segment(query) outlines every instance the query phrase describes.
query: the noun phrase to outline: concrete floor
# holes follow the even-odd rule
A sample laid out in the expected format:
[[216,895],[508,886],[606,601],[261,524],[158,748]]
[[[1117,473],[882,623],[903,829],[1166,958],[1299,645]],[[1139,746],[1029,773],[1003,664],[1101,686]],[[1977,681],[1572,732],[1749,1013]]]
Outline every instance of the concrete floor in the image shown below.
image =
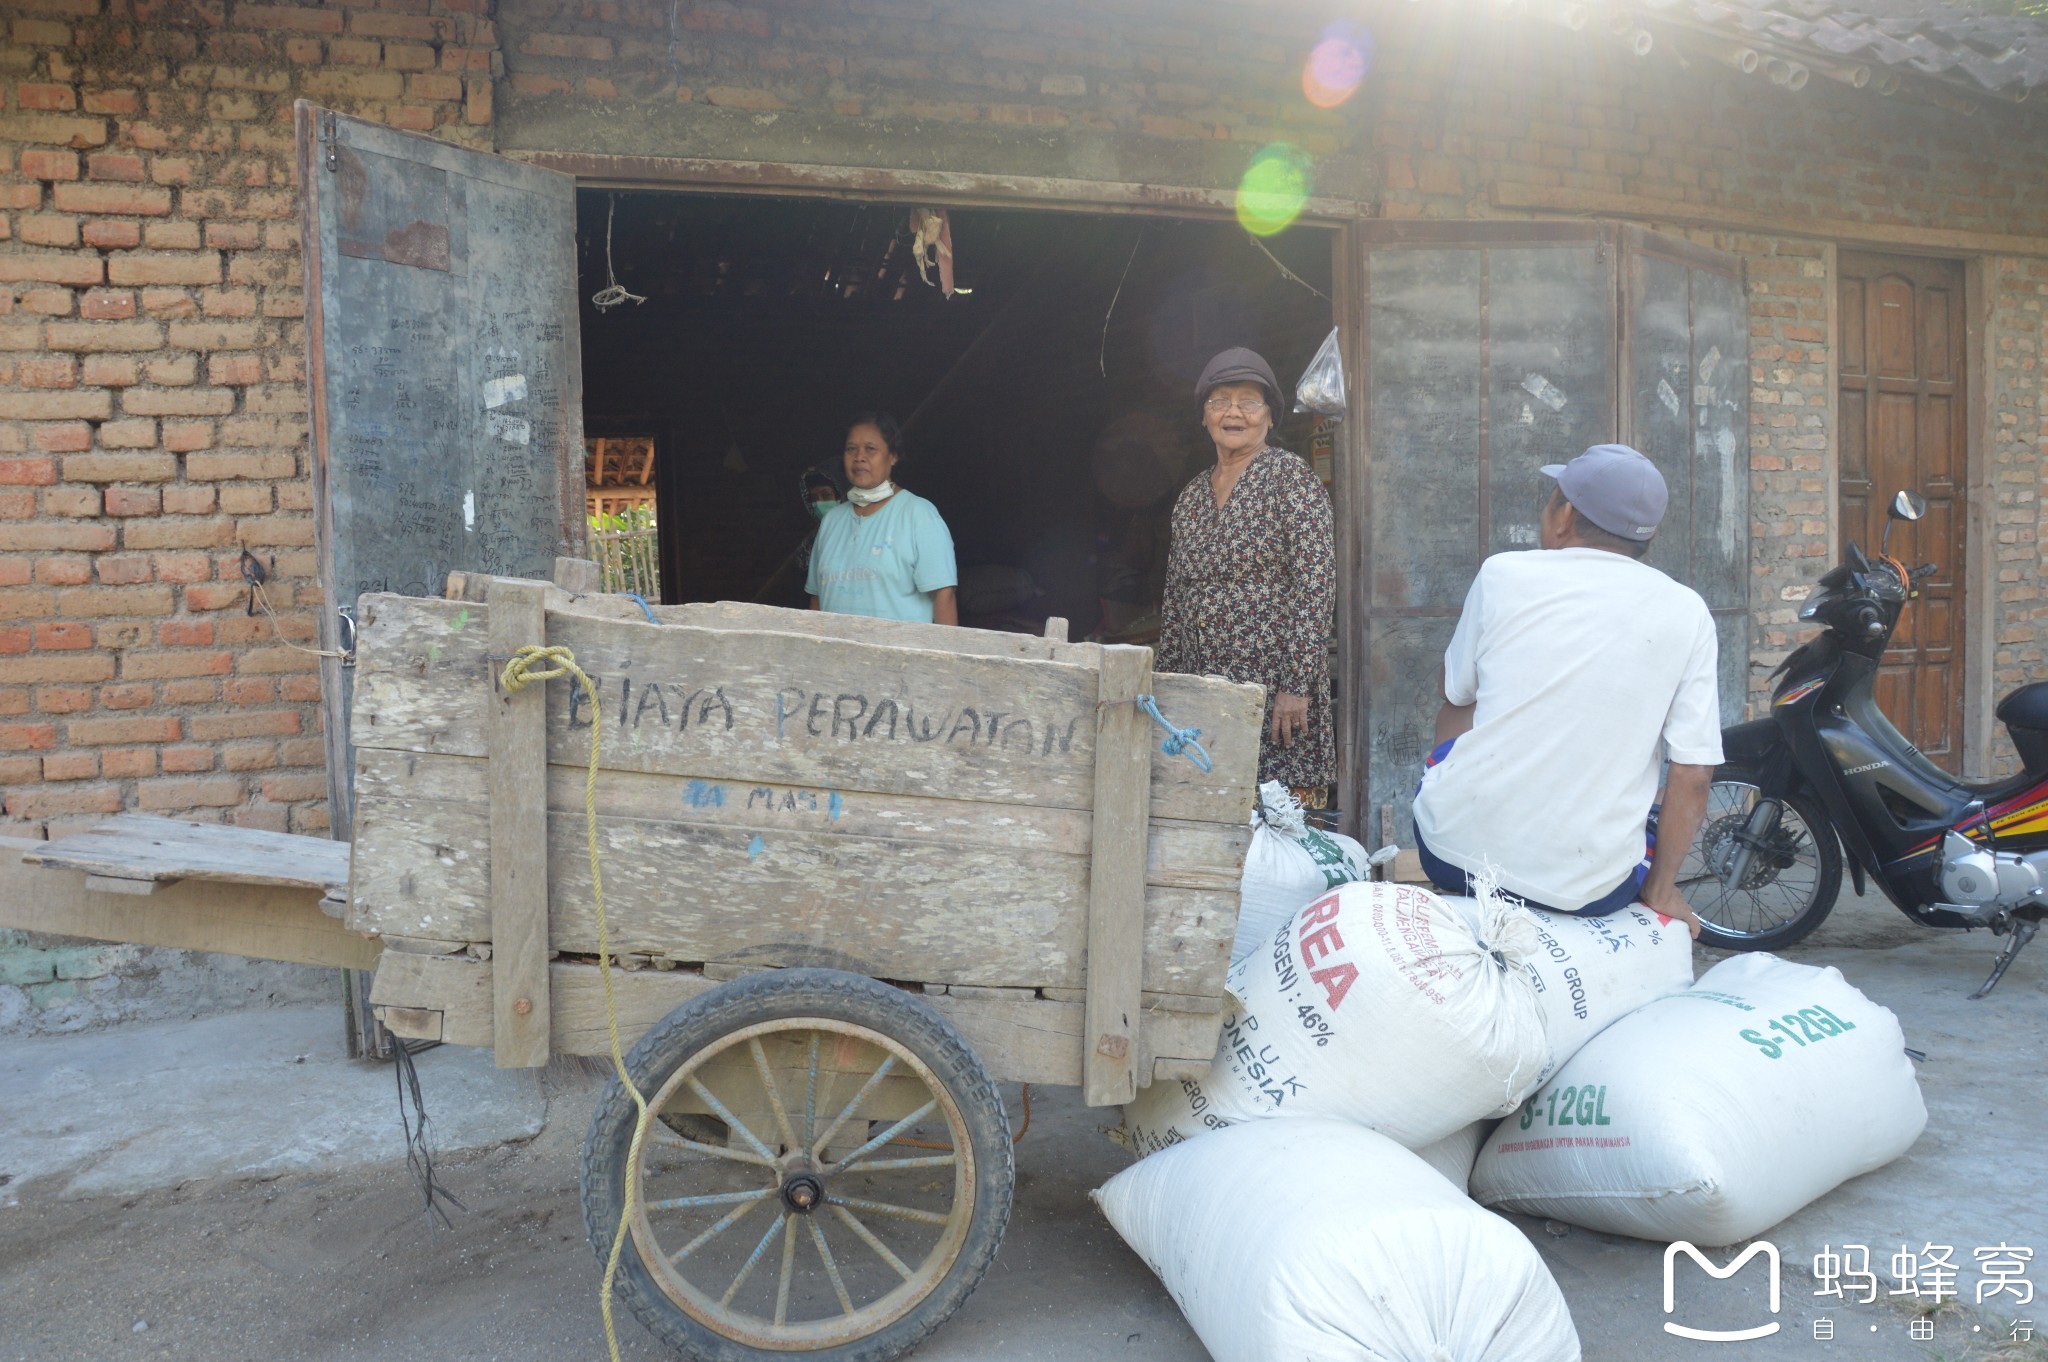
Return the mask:
[[[496,1072],[482,1052],[440,1049],[419,1058],[447,1184],[469,1209],[431,1238],[398,1154],[392,1074],[341,1059],[338,1022],[325,1008],[243,1013],[192,1023],[131,1026],[93,1035],[0,1042],[0,1359],[240,1358],[527,1359],[603,1355],[594,1263],[584,1239],[575,1193],[577,1153],[598,1080],[568,1064],[542,1075]],[[2034,1282],[2048,1282],[2048,1104],[2042,1035],[2048,1020],[2048,947],[2036,946],[1988,1002],[1966,1001],[1990,961],[1987,936],[1925,933],[1882,905],[1849,900],[1796,958],[1832,966],[1901,1016],[1909,1044],[1928,1054],[1919,1071],[1931,1116],[1927,1133],[1903,1160],[1837,1190],[1770,1232],[1785,1262],[1780,1335],[1740,1345],[1690,1343],[1663,1334],[1661,1246],[1518,1219],[1558,1277],[1592,1362],[1647,1359],[2048,1359],[2048,1345],[2008,1342],[2014,1316],[2048,1336],[2048,1302],[1973,1304],[1972,1248],[2003,1243],[2035,1249]],[[1015,1216],[1001,1256],[972,1301],[917,1354],[937,1360],[1197,1362],[1206,1356],[1159,1285],[1107,1227],[1085,1196],[1127,1161],[1071,1090],[1039,1090],[1022,1145]],[[1955,1245],[1964,1303],[1935,1316],[1931,1342],[1908,1337],[1913,1312],[1894,1304],[1833,1304],[1833,1342],[1815,1341],[1812,1257],[1824,1244],[1865,1243],[1880,1274],[1899,1247]],[[1680,1316],[1712,1328],[1767,1320],[1756,1266],[1726,1284],[1682,1278]],[[621,1341],[627,1358],[672,1358],[621,1311]]]

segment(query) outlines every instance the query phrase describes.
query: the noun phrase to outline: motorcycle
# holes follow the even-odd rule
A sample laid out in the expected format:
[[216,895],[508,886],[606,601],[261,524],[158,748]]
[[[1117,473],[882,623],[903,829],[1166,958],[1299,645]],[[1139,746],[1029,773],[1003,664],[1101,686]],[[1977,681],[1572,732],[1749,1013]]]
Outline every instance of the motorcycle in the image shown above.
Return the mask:
[[1981,784],[1966,783],[1930,762],[1887,718],[1874,699],[1879,663],[1906,606],[1936,565],[1908,569],[1885,552],[1893,522],[1918,520],[1926,511],[1925,498],[1904,490],[1895,497],[1875,561],[1852,542],[1808,595],[1798,619],[1822,628],[1779,666],[1768,717],[1723,729],[1724,764],[1718,768],[1700,835],[1680,871],[1679,886],[1701,919],[1701,942],[1731,951],[1770,950],[1801,940],[1827,918],[1839,896],[1845,856],[1858,894],[1872,881],[1909,919],[1933,928],[1985,928],[2008,939],[1975,999],[1989,995],[2048,914],[2048,681],[2021,686],[1996,707],[2025,769],[2009,779]]

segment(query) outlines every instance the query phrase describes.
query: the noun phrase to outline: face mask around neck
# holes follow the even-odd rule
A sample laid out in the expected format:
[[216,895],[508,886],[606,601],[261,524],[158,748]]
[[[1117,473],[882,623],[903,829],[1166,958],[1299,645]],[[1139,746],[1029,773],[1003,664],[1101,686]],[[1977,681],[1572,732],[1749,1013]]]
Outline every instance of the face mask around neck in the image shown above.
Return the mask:
[[849,489],[846,499],[855,505],[863,507],[877,504],[887,499],[898,490],[891,480],[885,480],[873,488],[864,489],[856,486]]

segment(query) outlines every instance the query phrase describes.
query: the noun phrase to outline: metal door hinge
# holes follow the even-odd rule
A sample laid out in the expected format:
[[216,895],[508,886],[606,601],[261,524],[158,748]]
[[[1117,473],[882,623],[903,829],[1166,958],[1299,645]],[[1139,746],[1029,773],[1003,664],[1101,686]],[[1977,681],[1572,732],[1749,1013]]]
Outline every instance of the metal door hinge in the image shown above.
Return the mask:
[[356,663],[357,639],[357,626],[354,606],[343,606],[335,608],[338,619],[338,639],[342,656],[341,665],[345,668],[353,668]]
[[322,136],[326,148],[325,169],[331,173],[338,171],[337,115],[331,111],[323,111],[321,116]]

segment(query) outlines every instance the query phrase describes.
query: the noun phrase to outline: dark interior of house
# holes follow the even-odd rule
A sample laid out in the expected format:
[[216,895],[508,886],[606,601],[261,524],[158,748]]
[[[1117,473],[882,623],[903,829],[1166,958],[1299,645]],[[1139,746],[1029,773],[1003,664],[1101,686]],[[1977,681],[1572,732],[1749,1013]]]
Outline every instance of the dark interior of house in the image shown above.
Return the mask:
[[[1038,632],[1049,615],[1068,618],[1072,636],[1147,643],[1156,633],[1170,506],[1181,487],[1213,458],[1191,387],[1207,358],[1232,344],[1259,349],[1290,390],[1331,327],[1332,236],[1301,226],[1258,241],[1234,223],[1049,211],[950,210],[952,297],[929,253],[919,271],[911,206],[835,199],[584,190],[578,201],[585,434],[626,449],[651,436],[651,458],[604,458],[602,477],[651,485],[660,547],[659,594],[668,602],[726,599],[804,605],[803,549],[814,525],[798,490],[804,470],[821,464],[836,471],[849,418],[868,409],[890,411],[905,428],[905,452],[896,480],[937,504],[957,545],[962,624]],[[1328,481],[1330,437],[1310,415],[1281,412],[1274,441],[1312,459]],[[613,284],[646,300],[593,304]]]

